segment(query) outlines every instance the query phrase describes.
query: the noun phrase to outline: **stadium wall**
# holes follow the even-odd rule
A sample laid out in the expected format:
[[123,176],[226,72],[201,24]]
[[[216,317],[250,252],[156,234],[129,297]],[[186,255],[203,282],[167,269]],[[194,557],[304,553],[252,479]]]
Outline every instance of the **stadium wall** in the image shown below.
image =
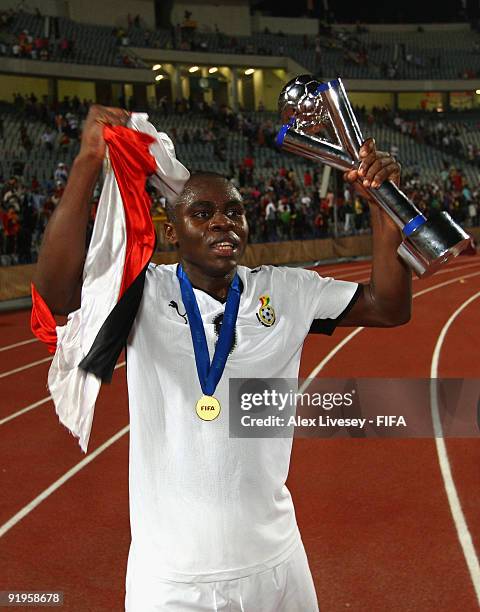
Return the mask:
[[258,109],[260,101],[262,102],[266,110],[276,110],[278,107],[278,96],[284,85],[289,79],[285,70],[281,69],[276,70],[259,70],[255,72],[253,76],[255,97],[255,109]]
[[353,106],[364,107],[369,110],[373,107],[387,108],[392,109],[394,106],[393,94],[389,92],[377,92],[373,93],[365,92],[349,92],[349,99]]
[[[28,78],[37,77],[50,77],[54,79],[76,79],[82,81],[107,81],[121,83],[138,83],[153,84],[153,74],[150,70],[80,64],[49,61],[49,62],[0,57],[0,99],[10,101],[13,91],[24,91],[24,85],[12,90],[2,75],[24,75]],[[393,93],[403,94],[398,103],[399,108],[421,108],[420,103],[425,95],[430,96],[435,92],[454,92],[457,98],[473,96],[475,106],[480,102],[480,96],[474,96],[474,92],[480,89],[480,79],[434,80],[396,80],[374,79],[351,79],[343,79],[349,93],[372,95],[370,102],[366,97],[361,104],[369,108],[373,105],[378,105],[378,101],[373,102],[373,96],[387,96]],[[179,66],[194,64],[201,66],[248,67],[279,70],[285,69],[285,82],[296,75],[305,73],[306,69],[289,57],[209,53],[133,47],[129,50],[147,63],[168,63]],[[267,109],[272,110],[276,109],[276,102],[271,104],[263,100]],[[336,74],[325,74],[324,79],[336,78]],[[40,90],[35,90],[36,96],[42,95]],[[30,94],[33,81],[29,81]],[[45,82],[38,86],[45,88]],[[464,107],[455,103],[455,107]],[[385,97],[385,105],[389,105]]]
[[104,81],[126,83],[153,83],[153,72],[148,69],[135,69],[110,66],[99,66],[51,61],[45,61],[0,57],[0,78],[1,82],[0,93],[0,99],[7,99],[1,96],[5,95],[3,90],[8,84],[4,77],[22,79],[33,77],[47,77],[43,80],[48,84],[48,77],[59,79],[87,81]]
[[75,95],[81,100],[89,100],[96,101],[96,91],[95,82],[70,80],[58,80],[58,99],[63,100],[67,95],[72,99]]
[[14,100],[14,93],[18,93],[24,96],[28,96],[33,92],[40,99],[49,93],[49,88],[48,79],[42,78],[0,74],[0,81],[1,85],[0,90],[0,100],[12,103]]

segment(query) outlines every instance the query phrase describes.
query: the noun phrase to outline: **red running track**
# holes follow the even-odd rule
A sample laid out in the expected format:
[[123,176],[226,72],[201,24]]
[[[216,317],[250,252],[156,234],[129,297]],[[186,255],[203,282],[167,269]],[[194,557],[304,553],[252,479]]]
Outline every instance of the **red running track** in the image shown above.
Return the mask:
[[[101,453],[102,445],[129,424],[124,367],[118,369],[111,385],[104,388],[99,399],[87,457],[94,459],[67,480],[64,475],[85,458],[74,438],[59,424],[50,400],[21,413],[49,396],[46,388],[47,362],[5,376],[1,375],[49,356],[43,348],[35,342],[1,351],[2,347],[30,339],[27,312],[0,315],[0,437],[1,441],[0,562],[0,590],[62,590],[65,594],[64,611],[97,612],[123,609],[124,582],[129,540],[128,505],[128,433],[123,433]],[[434,440],[295,439],[288,485],[295,500],[297,516],[311,565],[322,612],[349,610],[369,612],[383,611],[466,612],[478,610],[478,576],[470,573],[447,497]],[[461,257],[430,279],[414,282],[415,299],[412,322],[397,329],[365,329],[352,336],[334,355],[331,351],[352,334],[352,329],[339,328],[332,337],[312,336],[306,340],[300,374],[306,377],[316,368],[319,377],[429,377],[435,344],[447,320],[467,299],[480,291],[480,258]],[[447,454],[465,523],[471,536],[470,563],[478,562],[480,490],[478,439],[446,439]],[[471,302],[455,319],[446,336],[440,353],[438,376],[480,378],[479,348],[476,339],[480,298]],[[353,280],[368,279],[368,263],[320,267],[321,273]],[[56,489],[36,506],[31,501],[62,477]],[[21,519],[8,523],[21,509],[28,510]]]

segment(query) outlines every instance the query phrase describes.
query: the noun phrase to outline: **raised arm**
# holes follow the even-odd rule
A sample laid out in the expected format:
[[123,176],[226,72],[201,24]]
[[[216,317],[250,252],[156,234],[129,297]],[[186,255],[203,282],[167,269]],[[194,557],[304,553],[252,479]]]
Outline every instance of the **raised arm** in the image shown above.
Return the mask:
[[86,232],[88,224],[91,197],[100,172],[105,154],[106,146],[103,136],[103,128],[105,124],[116,125],[126,125],[130,113],[122,109],[93,105],[88,114],[83,131],[80,151],[73,164],[64,193],[46,228],[33,280],[35,286],[53,314],[67,314],[80,307],[80,300],[83,268],[86,254]]
[[[411,272],[407,265],[399,258],[396,251],[402,240],[401,231],[391,218],[375,203],[368,197],[367,192],[363,191],[360,186],[358,190],[369,200],[373,238],[373,258],[370,282],[362,286],[362,292],[355,304],[339,324],[341,326],[360,326],[387,327],[405,324],[410,320],[412,295],[411,284]],[[377,188],[386,180],[393,180],[398,186],[400,181],[400,165],[387,153],[377,151],[373,139],[368,139],[359,151],[362,161],[359,169],[346,174],[345,179],[353,184],[359,176],[363,181],[363,186]]]

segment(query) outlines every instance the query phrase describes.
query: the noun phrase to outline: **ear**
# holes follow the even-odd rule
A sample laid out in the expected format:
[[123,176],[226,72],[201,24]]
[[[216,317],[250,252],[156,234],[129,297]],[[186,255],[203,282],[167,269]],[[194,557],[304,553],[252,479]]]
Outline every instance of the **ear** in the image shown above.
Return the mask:
[[178,241],[175,226],[173,223],[169,222],[165,222],[164,225],[164,233],[166,238],[168,242],[176,246],[178,245]]

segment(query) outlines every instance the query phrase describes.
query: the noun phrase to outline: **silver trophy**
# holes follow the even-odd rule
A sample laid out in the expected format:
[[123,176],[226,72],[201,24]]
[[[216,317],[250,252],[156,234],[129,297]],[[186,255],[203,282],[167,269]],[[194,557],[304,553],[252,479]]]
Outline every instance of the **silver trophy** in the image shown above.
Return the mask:
[[[344,172],[357,168],[360,164],[359,151],[364,139],[340,78],[324,83],[317,80],[312,75],[302,75],[289,82],[282,90],[279,97],[279,108],[283,125],[277,137],[277,143],[283,150],[322,162]],[[443,211],[433,219],[427,219],[396,185],[390,181],[386,181],[377,189],[365,188],[369,194],[396,223],[402,231],[404,238],[397,251],[399,255],[421,278],[433,273],[443,264],[467,248],[471,238],[451,217],[447,212]]]

